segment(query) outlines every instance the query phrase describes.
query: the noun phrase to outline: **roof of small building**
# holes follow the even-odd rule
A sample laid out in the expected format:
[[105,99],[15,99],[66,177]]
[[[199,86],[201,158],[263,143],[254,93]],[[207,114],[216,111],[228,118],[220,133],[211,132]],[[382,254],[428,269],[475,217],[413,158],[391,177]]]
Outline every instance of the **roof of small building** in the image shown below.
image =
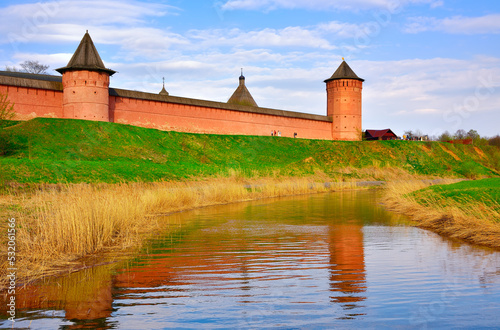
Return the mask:
[[397,136],[391,129],[375,130],[368,130],[368,128],[365,132],[371,137],[376,138],[382,137],[386,135],[387,133],[387,135],[396,137]]
[[245,85],[245,78],[242,74],[239,78],[239,85],[238,87],[232,95],[227,102],[229,104],[241,105],[258,107],[258,105],[257,104],[248,90]]
[[328,79],[323,82],[329,82],[327,81],[342,79],[353,79],[357,80],[364,81],[364,79],[358,77],[345,61],[344,59],[341,64],[329,79]]
[[116,71],[106,68],[87,30],[77,49],[73,55],[67,66],[55,70],[62,74],[66,71],[71,70],[84,70],[104,72],[108,73],[111,77]]

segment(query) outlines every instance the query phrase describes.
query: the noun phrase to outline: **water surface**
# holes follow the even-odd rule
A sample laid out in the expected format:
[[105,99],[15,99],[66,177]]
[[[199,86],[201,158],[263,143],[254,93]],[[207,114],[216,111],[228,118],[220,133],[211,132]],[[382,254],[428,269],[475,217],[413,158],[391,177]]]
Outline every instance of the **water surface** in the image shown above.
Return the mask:
[[[385,211],[377,202],[378,191],[353,191],[257,201],[207,208],[172,215],[161,219],[166,230],[159,231],[139,256],[123,263],[98,267],[29,287],[18,293],[18,318],[15,327],[29,327],[33,329],[64,329],[95,328],[108,329],[219,328],[453,328],[500,327],[500,253],[448,240],[427,231],[409,226],[402,216]],[[11,328],[11,322],[3,321],[2,327]]]

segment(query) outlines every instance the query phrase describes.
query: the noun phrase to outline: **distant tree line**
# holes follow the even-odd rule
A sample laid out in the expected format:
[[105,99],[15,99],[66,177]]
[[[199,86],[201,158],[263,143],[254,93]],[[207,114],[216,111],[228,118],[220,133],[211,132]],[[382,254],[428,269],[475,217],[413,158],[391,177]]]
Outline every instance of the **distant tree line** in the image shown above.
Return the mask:
[[453,134],[447,131],[438,136],[433,136],[429,137],[425,135],[419,130],[412,131],[412,130],[405,131],[404,133],[407,139],[414,140],[425,140],[446,142],[450,141],[465,140],[470,139],[474,145],[489,145],[500,146],[500,134],[493,137],[481,137],[479,133],[475,129],[470,129],[467,133],[464,129],[459,129]]

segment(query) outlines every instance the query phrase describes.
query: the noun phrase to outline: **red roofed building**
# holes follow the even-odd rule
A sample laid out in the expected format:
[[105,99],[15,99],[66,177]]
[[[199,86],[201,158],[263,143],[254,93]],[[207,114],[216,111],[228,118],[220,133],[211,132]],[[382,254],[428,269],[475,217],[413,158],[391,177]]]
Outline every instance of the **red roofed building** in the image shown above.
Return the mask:
[[366,130],[365,133],[365,139],[368,140],[394,140],[398,139],[397,135],[390,129],[385,129],[383,130]]

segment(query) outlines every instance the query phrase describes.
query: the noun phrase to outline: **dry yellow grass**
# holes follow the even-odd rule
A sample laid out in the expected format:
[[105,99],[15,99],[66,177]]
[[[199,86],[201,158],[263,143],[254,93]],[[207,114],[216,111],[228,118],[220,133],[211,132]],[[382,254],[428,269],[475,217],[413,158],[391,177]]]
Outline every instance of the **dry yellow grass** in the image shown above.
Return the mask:
[[[112,185],[103,184],[97,185],[82,184],[46,186],[32,193],[18,193],[2,199],[20,205],[18,211],[10,211],[9,217],[15,217],[17,228],[17,260],[18,276],[23,282],[59,272],[81,267],[83,258],[93,255],[126,250],[140,246],[142,241],[159,226],[156,215],[200,207],[255,199],[357,188],[356,183],[348,182],[331,183],[327,188],[318,178],[289,178],[283,179],[269,178],[244,181],[237,176],[232,178],[225,178],[202,181],[150,183],[136,183]],[[5,279],[4,273],[8,266],[2,264],[0,276]],[[2,251],[2,261],[6,262],[6,251]]]
[[[415,197],[407,194],[429,186],[431,182],[417,181],[406,181],[402,182],[393,182],[388,185],[385,196],[383,200],[388,209],[409,215],[412,220],[416,221],[417,226],[428,229],[445,236],[466,241],[475,244],[496,248],[500,248],[500,214],[498,211],[500,208],[489,206],[483,203],[470,200],[465,203],[461,203],[451,200],[446,200],[446,203],[436,197],[428,196],[425,201],[428,206],[424,206],[418,203]],[[441,184],[452,183],[457,181],[449,179],[439,183]]]

